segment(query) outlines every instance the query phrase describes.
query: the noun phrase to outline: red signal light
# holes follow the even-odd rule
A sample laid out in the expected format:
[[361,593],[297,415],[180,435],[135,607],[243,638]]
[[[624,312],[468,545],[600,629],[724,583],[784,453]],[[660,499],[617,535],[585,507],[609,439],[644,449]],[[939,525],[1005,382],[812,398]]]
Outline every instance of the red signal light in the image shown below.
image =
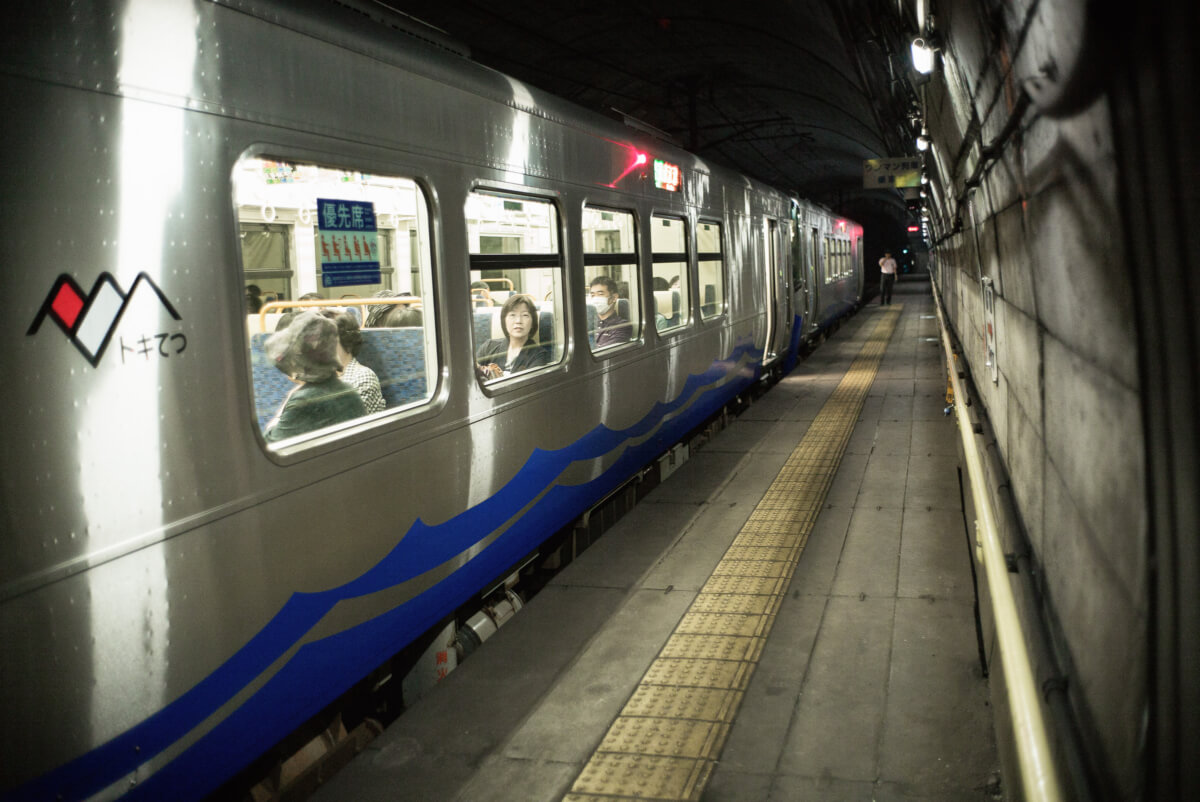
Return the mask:
[[648,157],[645,152],[639,151],[628,145],[622,145],[632,157],[625,169],[610,183],[606,185],[613,188],[624,178],[648,162]]

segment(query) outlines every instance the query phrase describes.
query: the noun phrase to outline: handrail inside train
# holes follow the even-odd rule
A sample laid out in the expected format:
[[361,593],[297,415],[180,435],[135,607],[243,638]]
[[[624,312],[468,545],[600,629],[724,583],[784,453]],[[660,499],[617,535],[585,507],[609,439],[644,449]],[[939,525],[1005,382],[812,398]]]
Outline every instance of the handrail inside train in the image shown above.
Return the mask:
[[355,298],[294,301],[271,301],[264,304],[259,311],[260,330],[266,331],[266,315],[277,310],[295,308],[307,308],[361,306],[386,304],[391,305],[402,304],[421,305],[422,298],[414,296],[399,296],[384,298]]

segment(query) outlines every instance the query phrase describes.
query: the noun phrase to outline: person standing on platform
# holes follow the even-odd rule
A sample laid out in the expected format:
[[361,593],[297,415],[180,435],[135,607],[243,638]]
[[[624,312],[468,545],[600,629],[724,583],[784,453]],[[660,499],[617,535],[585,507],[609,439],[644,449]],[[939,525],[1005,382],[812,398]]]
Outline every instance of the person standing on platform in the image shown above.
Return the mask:
[[889,251],[885,251],[884,255],[879,261],[881,273],[881,301],[880,305],[890,305],[891,301],[894,284],[897,276],[897,263]]

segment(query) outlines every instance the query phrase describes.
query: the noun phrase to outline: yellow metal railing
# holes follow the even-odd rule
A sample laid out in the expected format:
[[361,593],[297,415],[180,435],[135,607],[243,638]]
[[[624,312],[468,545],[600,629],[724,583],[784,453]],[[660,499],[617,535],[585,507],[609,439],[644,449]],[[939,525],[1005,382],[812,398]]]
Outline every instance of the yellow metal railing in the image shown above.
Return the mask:
[[258,312],[260,331],[266,331],[266,317],[268,313],[289,309],[306,308],[337,307],[342,308],[353,306],[363,307],[374,305],[421,305],[423,299],[413,296],[395,296],[386,298],[351,298],[328,300],[330,299],[295,301],[271,301],[264,304]]
[[1055,802],[1062,798],[1058,776],[1052,757],[1040,700],[996,524],[996,519],[990,497],[986,491],[982,459],[966,409],[967,396],[961,385],[940,296],[935,285],[933,292],[955,407],[976,514],[976,545],[986,573],[1004,675],[1008,692],[1014,737],[1025,800]]

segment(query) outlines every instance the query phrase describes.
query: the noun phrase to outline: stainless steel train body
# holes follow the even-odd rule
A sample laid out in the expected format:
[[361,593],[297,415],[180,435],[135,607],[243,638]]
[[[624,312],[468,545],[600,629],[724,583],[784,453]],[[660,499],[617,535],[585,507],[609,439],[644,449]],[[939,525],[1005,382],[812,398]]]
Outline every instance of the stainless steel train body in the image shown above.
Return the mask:
[[795,324],[793,336],[797,342],[814,340],[837,321],[859,306],[863,295],[863,254],[862,229],[850,221],[831,215],[823,208],[797,203],[793,216],[791,265],[793,273]]
[[[862,229],[825,211],[728,172],[336,5],[133,1],[80,7],[60,2],[25,11],[0,34],[0,93],[12,116],[3,131],[6,388],[0,609],[0,709],[5,710],[0,791],[4,799],[193,798],[203,795],[498,577],[761,376],[795,357],[798,342],[859,301]],[[340,265],[313,256],[328,244],[310,194],[345,196],[347,208],[379,212],[374,238],[390,251],[363,284],[387,279],[419,300],[423,322],[389,332],[418,350],[386,411],[273,445],[263,438],[267,375],[258,370],[261,315],[247,315],[244,289],[262,270],[286,302]],[[482,383],[473,364],[490,319],[472,301],[470,283],[479,277],[538,293],[551,365],[493,383]],[[621,275],[634,335],[628,343],[598,349],[585,298],[596,271]],[[682,289],[660,288],[674,270]],[[680,237],[676,251],[656,230]]]

